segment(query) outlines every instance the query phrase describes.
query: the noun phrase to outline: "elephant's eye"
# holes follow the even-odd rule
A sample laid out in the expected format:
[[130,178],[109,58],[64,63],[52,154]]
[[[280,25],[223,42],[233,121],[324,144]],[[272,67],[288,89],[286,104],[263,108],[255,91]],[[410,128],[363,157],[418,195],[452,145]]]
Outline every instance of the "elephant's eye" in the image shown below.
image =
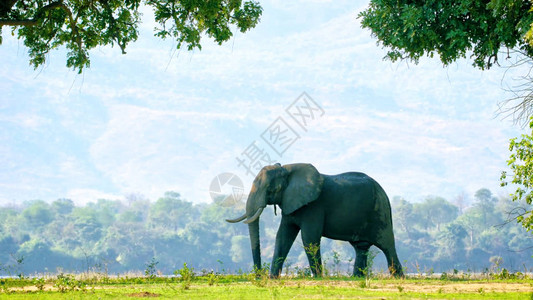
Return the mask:
[[279,187],[269,187],[267,190],[268,197],[269,196],[274,196],[279,193]]

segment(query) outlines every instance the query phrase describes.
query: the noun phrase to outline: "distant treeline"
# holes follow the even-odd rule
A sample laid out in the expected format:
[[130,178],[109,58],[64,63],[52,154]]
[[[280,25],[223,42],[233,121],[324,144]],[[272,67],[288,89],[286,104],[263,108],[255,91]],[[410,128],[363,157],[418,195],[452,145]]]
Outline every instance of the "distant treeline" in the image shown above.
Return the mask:
[[[0,207],[0,267],[3,275],[31,275],[36,273],[81,272],[90,271],[111,273],[121,273],[155,268],[163,274],[171,274],[185,263],[197,270],[231,273],[251,270],[252,262],[248,230],[246,224],[228,224],[225,219],[241,215],[245,211],[242,206],[223,207],[217,204],[193,204],[182,199],[179,193],[168,192],[154,203],[138,195],[129,196],[123,201],[101,199],[83,206],[76,206],[70,199],[59,199],[50,203],[39,200],[31,201],[18,205]],[[533,267],[533,236],[510,218],[518,211],[517,204],[506,198],[496,198],[487,188],[475,192],[473,201],[467,201],[464,196],[457,197],[452,203],[440,197],[429,197],[423,202],[413,203],[396,196],[391,200],[397,245],[399,256],[408,272],[441,272],[455,269],[479,273],[488,268],[503,268],[522,271]],[[330,272],[351,272],[355,254],[352,247],[345,242],[322,239],[322,256]],[[261,244],[264,261],[271,261],[275,237],[280,216],[275,216],[272,209],[267,209],[261,217]],[[285,266],[295,271],[308,267],[307,258],[298,238],[290,253]],[[375,269],[385,269],[384,257],[380,252],[376,258]]]

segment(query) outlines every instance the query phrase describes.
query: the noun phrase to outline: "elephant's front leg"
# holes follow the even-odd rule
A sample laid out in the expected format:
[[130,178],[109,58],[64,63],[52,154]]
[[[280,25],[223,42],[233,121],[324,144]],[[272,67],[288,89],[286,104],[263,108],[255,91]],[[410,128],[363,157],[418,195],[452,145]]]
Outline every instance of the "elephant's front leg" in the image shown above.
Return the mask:
[[276,237],[275,247],[271,269],[270,277],[277,278],[281,275],[283,264],[297,235],[300,229],[293,223],[288,221],[287,218],[282,218]]

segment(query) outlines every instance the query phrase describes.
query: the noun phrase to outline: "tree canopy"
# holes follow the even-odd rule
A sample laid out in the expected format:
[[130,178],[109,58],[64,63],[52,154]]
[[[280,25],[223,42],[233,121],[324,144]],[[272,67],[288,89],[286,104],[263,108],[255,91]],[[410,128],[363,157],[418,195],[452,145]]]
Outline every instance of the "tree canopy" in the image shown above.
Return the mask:
[[221,44],[231,38],[235,29],[245,32],[258,24],[263,9],[257,2],[237,0],[212,0],[208,1],[198,0],[173,1],[155,0],[34,0],[5,0],[0,3],[0,43],[2,42],[1,31],[3,26],[13,26],[13,31],[28,49],[30,64],[35,68],[45,63],[47,54],[53,49],[64,46],[68,49],[66,65],[81,72],[90,65],[89,50],[99,46],[118,46],[124,55],[128,44],[138,39],[138,28],[142,15],[139,11],[141,5],[145,5],[153,10],[158,26],[155,30],[155,36],[162,38],[172,38],[176,40],[178,49],[184,46],[189,50],[201,48],[201,37],[206,35]]
[[474,66],[484,69],[490,68],[497,61],[499,49],[519,49],[528,56],[533,56],[533,48],[526,39],[526,35],[531,36],[531,25],[533,21],[533,15],[530,11],[531,5],[530,1],[524,0],[493,0],[489,1],[473,0],[443,1],[436,0],[424,1],[396,0],[371,0],[368,8],[359,14],[363,28],[368,28],[384,47],[388,49],[387,57],[393,61],[400,59],[410,59],[416,62],[424,55],[433,56],[438,55],[445,66],[460,58],[464,58],[468,53],[474,61]]

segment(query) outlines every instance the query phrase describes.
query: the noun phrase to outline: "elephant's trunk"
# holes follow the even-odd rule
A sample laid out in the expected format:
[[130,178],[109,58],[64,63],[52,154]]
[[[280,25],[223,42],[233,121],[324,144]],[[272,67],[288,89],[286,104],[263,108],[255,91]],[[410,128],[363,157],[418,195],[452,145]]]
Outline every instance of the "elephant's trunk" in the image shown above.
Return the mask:
[[252,254],[254,263],[254,269],[257,270],[261,269],[261,253],[260,249],[259,226],[259,220],[260,216],[267,204],[266,199],[266,190],[261,183],[261,180],[255,179],[250,192],[246,205],[246,212],[243,216],[226,221],[231,222],[239,222],[245,219],[244,223],[248,224],[250,237]]
[[259,227],[259,221],[258,219],[248,224],[249,231],[251,244],[252,253],[254,264],[254,270],[260,270],[261,268],[261,252],[260,248]]
[[260,216],[266,206],[266,197],[265,190],[257,187],[259,186],[254,183],[249,196],[246,205],[246,211],[247,219],[244,223],[248,224],[251,246],[252,253],[254,264],[254,270],[261,270],[261,256],[260,243],[259,224]]

